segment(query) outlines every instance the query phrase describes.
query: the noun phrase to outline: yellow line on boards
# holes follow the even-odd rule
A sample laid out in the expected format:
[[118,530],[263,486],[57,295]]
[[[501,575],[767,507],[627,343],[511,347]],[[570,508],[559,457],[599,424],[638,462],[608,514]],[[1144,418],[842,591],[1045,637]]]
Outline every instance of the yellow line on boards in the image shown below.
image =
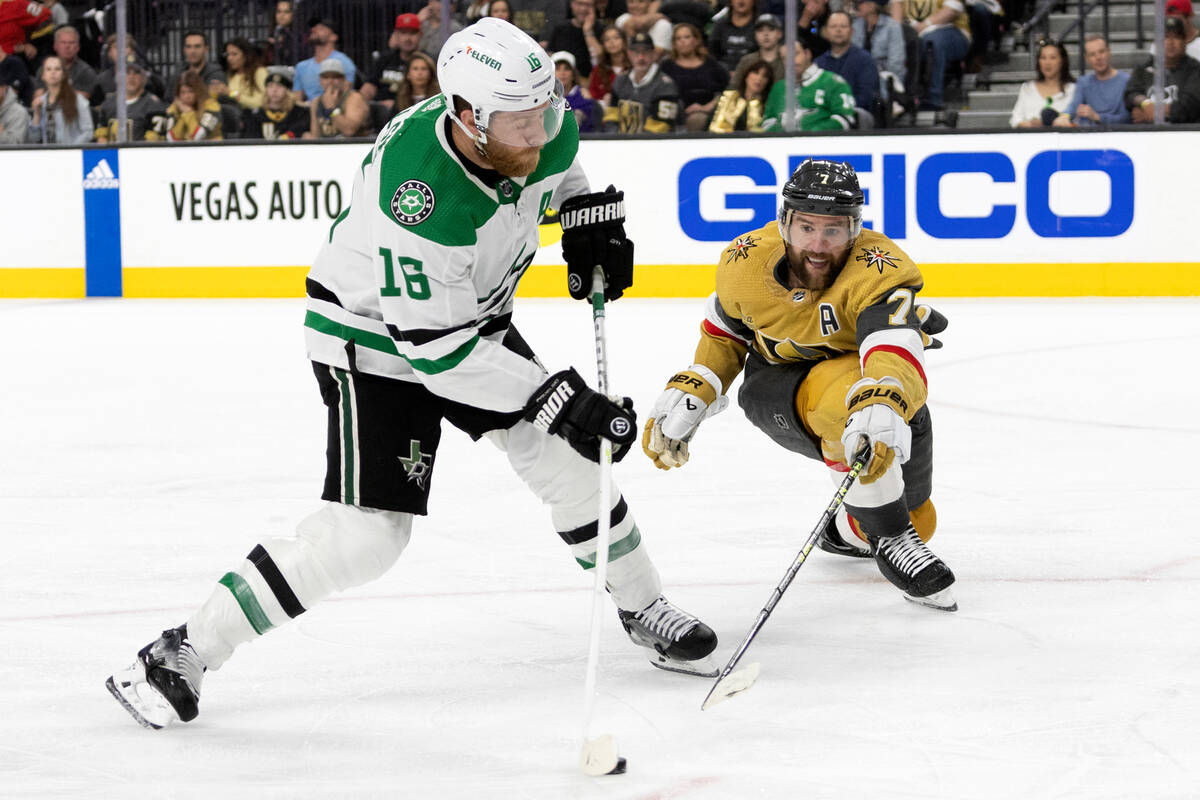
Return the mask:
[[291,298],[305,296],[304,281],[309,268],[305,266],[268,266],[264,267],[147,267],[125,268],[123,272],[124,296],[142,298]]
[[0,270],[0,298],[83,298],[86,294],[85,270],[81,268],[8,268]]
[[[921,264],[925,282],[924,294],[939,297],[1075,297],[1200,296],[1200,263],[1141,263],[1033,264],[994,263],[988,264]],[[264,267],[134,267],[123,269],[123,296],[141,298],[302,298],[308,266],[268,266]],[[713,292],[716,265],[637,265],[634,284],[625,296],[653,298],[701,298]],[[85,296],[85,270],[77,268],[0,268],[0,298],[79,298]],[[533,265],[523,277],[517,294],[522,297],[567,297],[564,265]]]
[[925,280],[924,294],[941,297],[1075,297],[1098,296],[1125,297],[1148,296],[1200,296],[1200,263],[1045,263],[1041,264],[926,264],[920,266]]

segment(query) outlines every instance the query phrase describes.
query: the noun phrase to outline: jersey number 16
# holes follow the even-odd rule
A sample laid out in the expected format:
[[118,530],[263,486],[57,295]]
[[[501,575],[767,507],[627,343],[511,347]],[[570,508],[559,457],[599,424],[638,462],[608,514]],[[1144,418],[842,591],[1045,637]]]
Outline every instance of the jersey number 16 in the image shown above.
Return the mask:
[[[388,297],[403,296],[406,292],[411,300],[427,300],[431,295],[428,279],[423,273],[423,261],[404,256],[394,257],[390,249],[380,247],[379,253],[383,260],[385,283],[381,290],[381,296]],[[397,266],[402,274],[406,290],[397,285],[395,274]]]

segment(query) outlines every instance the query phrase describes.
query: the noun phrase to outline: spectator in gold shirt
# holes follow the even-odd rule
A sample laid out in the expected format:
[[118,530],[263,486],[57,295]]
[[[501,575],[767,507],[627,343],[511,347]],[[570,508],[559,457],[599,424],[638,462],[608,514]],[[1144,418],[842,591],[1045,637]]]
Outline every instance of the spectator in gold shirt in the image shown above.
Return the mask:
[[218,140],[223,139],[220,106],[209,94],[207,84],[198,72],[187,70],[176,78],[174,100],[163,116],[157,118],[145,137],[149,141],[185,141]]
[[265,98],[265,83],[267,75],[267,69],[261,65],[261,60],[258,49],[244,38],[238,37],[226,43],[224,49],[228,82],[228,95],[244,109],[252,110],[261,106]]

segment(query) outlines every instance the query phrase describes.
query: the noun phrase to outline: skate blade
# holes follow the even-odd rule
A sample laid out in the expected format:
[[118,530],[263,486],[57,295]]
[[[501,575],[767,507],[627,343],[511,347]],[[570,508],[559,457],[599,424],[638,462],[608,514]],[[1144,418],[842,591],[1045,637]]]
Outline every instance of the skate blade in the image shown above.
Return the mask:
[[760,671],[760,665],[757,661],[734,671],[717,682],[712,688],[702,704],[702,710],[706,710],[731,697],[747,690],[753,686],[756,681]]
[[693,661],[683,661],[670,658],[657,653],[649,656],[650,663],[656,667],[665,671],[710,678],[718,676],[719,670],[709,657],[704,658]]
[[851,545],[844,545],[840,546],[832,542],[822,535],[817,541],[818,548],[824,552],[835,555],[852,558],[869,559],[873,559],[873,555],[869,550],[857,548]]
[[949,612],[953,612],[958,609],[958,605],[949,587],[926,597],[915,597],[904,593],[904,598],[915,604],[934,609]]
[[142,726],[148,729],[159,730],[178,720],[178,715],[166,700],[145,681],[145,674],[139,662],[127,670],[110,676],[105,683],[106,687],[123,708]]

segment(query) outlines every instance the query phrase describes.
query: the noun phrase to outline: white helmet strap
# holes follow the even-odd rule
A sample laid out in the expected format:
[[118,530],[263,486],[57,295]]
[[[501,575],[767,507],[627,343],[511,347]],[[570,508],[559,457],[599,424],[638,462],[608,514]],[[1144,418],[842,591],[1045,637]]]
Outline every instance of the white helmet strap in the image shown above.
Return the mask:
[[[456,110],[453,102],[454,98],[449,98],[449,110],[453,121],[474,144],[476,149],[481,155],[485,155],[483,147],[487,144],[487,138],[485,133],[476,126],[476,132],[472,132],[461,119],[460,112]],[[472,110],[473,116],[475,113],[474,108]]]

